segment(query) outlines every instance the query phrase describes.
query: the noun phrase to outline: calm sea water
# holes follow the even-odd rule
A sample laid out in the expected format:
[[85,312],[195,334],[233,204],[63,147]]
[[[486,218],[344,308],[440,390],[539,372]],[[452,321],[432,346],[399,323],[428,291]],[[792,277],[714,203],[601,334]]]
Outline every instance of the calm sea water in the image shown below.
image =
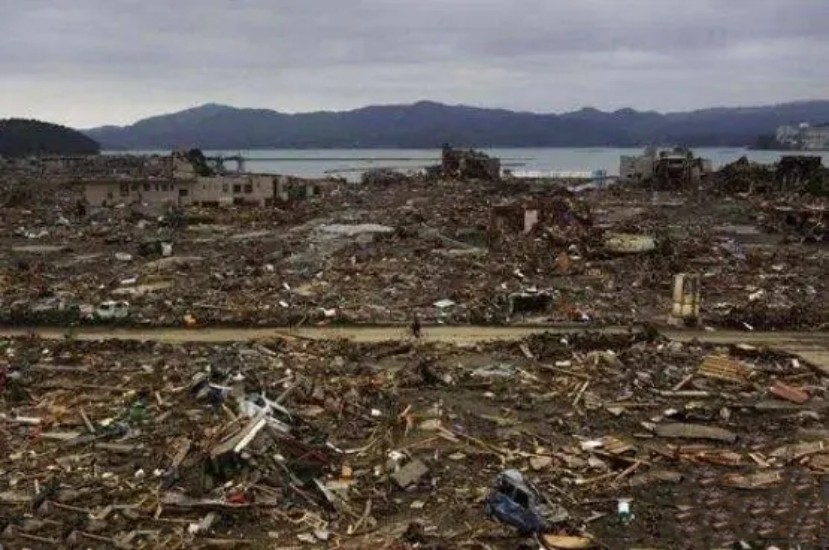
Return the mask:
[[[403,171],[416,170],[439,162],[440,150],[406,149],[369,149],[283,150],[246,150],[204,151],[209,156],[219,155],[226,156],[241,155],[247,159],[245,169],[250,172],[291,175],[305,177],[341,176],[356,181],[364,171],[379,168],[389,168]],[[618,175],[620,156],[641,154],[642,148],[505,148],[501,149],[483,149],[486,153],[500,158],[504,167],[519,170],[547,170],[570,171],[606,170],[609,175]],[[753,151],[740,148],[698,148],[693,150],[700,157],[711,159],[716,168],[745,156],[754,162],[771,163],[777,161],[781,155],[791,153],[772,151]],[[829,152],[822,152],[824,165],[829,165]],[[134,151],[135,154],[147,154],[153,151]],[[163,155],[169,152],[154,151]],[[227,167],[232,168],[234,163],[228,163]]]

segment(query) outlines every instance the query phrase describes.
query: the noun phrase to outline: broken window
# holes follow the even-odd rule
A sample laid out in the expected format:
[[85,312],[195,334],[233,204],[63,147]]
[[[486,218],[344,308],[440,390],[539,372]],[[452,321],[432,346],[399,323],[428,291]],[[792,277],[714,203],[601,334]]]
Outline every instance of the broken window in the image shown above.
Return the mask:
[[253,192],[253,188],[252,184],[247,184],[244,186],[244,190],[245,194],[250,194]]
[[185,197],[189,195],[189,190],[185,188],[180,188],[179,191],[179,196],[181,197]]
[[233,187],[233,193],[236,194],[241,193],[241,184],[234,184]]
[[145,192],[149,192],[151,188],[150,184],[148,183],[144,183],[143,186],[143,188]]

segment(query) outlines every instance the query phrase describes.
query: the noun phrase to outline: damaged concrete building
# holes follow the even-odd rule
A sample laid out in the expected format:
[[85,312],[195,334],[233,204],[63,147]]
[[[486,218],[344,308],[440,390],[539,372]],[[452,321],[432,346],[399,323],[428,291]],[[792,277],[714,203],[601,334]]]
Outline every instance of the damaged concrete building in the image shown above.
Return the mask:
[[647,147],[643,155],[637,156],[622,156],[620,160],[620,177],[641,182],[649,185],[656,189],[662,189],[666,190],[697,185],[701,182],[703,177],[713,172],[711,160],[695,157],[691,150],[681,147],[670,150],[658,150],[653,147]]
[[722,192],[767,194],[786,193],[802,193],[815,196],[829,196],[829,169],[823,167],[821,156],[793,155],[785,155],[776,164],[751,163],[746,156],[721,168],[715,176],[715,189]]
[[281,202],[309,199],[322,194],[322,182],[291,177],[235,172],[217,172],[200,152],[195,151],[177,152],[169,156],[153,157],[113,157],[107,164],[107,169],[82,172],[85,176],[75,182],[83,186],[85,200],[90,207],[106,207],[118,204],[143,204],[151,207],[184,206],[218,206],[239,205],[268,206]]
[[810,125],[806,123],[802,123],[798,125],[786,125],[778,127],[775,135],[776,143],[789,149],[811,151],[829,150],[829,124]]
[[488,232],[488,242],[494,246],[501,242],[510,242],[513,235],[520,234],[528,235],[537,231],[543,230],[552,235],[570,231],[581,232],[587,230],[593,225],[589,211],[579,208],[571,198],[563,194],[554,196],[536,198],[531,200],[495,205],[491,208]]
[[480,151],[455,149],[448,145],[444,145],[442,149],[442,156],[441,171],[443,176],[460,179],[478,179],[490,181],[498,181],[501,176],[501,163],[499,159],[491,157]]
[[139,203],[162,206],[167,205],[189,205],[216,206],[236,204],[248,204],[263,206],[271,204],[274,198],[274,176],[258,175],[236,175],[232,176],[214,176],[185,179],[174,178],[157,180],[130,180],[95,180],[83,182],[85,199],[91,207],[106,207],[121,203]]

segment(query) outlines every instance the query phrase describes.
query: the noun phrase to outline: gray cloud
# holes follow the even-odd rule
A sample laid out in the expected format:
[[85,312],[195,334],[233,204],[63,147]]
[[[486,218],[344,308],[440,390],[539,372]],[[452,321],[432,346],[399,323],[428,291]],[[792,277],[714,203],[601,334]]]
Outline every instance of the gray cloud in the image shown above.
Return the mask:
[[589,105],[607,109],[629,106],[642,109],[676,110],[716,105],[758,104],[829,96],[829,3],[822,0],[531,0],[308,0],[142,0],[0,0],[0,116],[32,116],[81,126],[130,122],[138,118],[210,101],[291,111],[352,108],[371,103],[405,102],[424,99],[541,111],[562,111]]

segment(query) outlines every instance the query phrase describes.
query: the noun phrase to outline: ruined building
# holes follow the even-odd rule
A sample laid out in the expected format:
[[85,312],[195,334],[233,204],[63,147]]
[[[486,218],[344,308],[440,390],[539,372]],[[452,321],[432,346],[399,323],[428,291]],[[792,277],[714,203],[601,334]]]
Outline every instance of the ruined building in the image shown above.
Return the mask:
[[779,127],[776,132],[775,137],[777,144],[788,149],[816,151],[819,150],[829,150],[829,124],[824,124],[812,126],[805,123],[797,125],[787,125]]
[[717,191],[735,193],[747,193],[767,195],[792,194],[804,194],[818,196],[829,196],[829,171],[822,164],[822,160],[820,156],[788,155],[781,157],[779,162],[772,164],[751,163],[745,156],[723,167],[715,174],[713,187]]
[[272,175],[217,171],[199,151],[193,150],[160,157],[114,157],[107,160],[107,170],[92,170],[82,173],[75,181],[83,186],[86,203],[92,207],[105,207],[120,204],[143,204],[151,207],[184,206],[194,205],[209,206],[240,205],[269,206],[279,202],[311,198],[321,194],[321,182]]
[[443,177],[462,179],[478,179],[492,181],[498,181],[501,176],[501,164],[499,159],[491,157],[479,151],[455,149],[445,144],[442,149],[442,158],[441,171]]
[[659,150],[649,146],[641,156],[622,156],[620,160],[620,174],[622,178],[638,181],[657,189],[668,190],[695,186],[699,184],[703,177],[711,173],[712,169],[711,160],[695,157],[691,150],[684,148],[676,148],[672,150]]

